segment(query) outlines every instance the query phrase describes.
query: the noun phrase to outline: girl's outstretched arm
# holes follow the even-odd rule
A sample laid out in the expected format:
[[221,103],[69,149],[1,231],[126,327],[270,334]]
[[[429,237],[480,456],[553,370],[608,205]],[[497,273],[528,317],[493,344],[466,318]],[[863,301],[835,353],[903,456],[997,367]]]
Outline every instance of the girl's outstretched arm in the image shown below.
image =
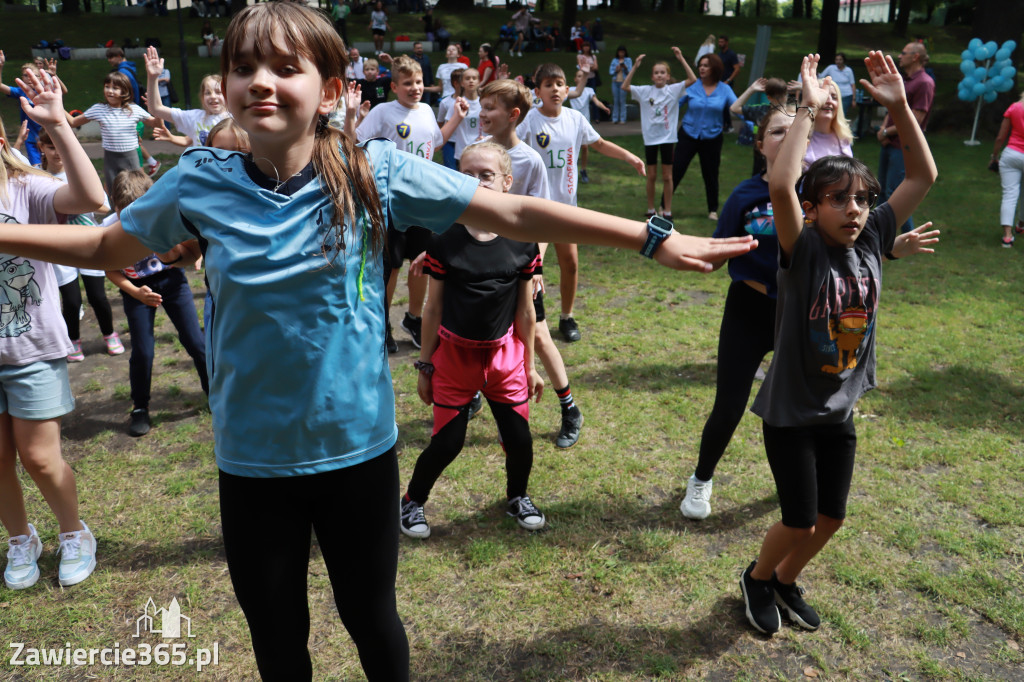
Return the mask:
[[144,56],[146,67],[148,96],[146,103],[146,107],[151,116],[161,120],[172,121],[172,116],[171,110],[163,104],[159,96],[158,80],[164,69],[164,59],[159,56],[157,48],[149,46]]
[[937,177],[937,168],[920,126],[907,100],[904,84],[891,56],[885,56],[881,51],[870,51],[865,61],[869,79],[860,79],[860,83],[879,104],[887,109],[896,127],[902,149],[905,167],[905,178],[889,197],[888,204],[893,210],[897,225],[903,224],[912,214],[927,194]]
[[79,214],[94,211],[104,204],[105,198],[101,181],[91,161],[72,131],[66,119],[59,82],[47,72],[42,72],[38,75],[28,71],[25,80],[19,79],[15,80],[26,96],[21,98],[21,106],[26,115],[46,129],[63,162],[67,175],[67,182],[58,189],[53,198],[53,207],[57,212],[65,214]]
[[148,249],[133,236],[125,232],[119,221],[107,227],[71,225],[38,225],[0,224],[0,252],[14,253],[20,256],[82,268],[109,270],[126,268],[152,253],[152,249]]
[[830,78],[819,84],[816,73],[819,56],[815,54],[804,57],[801,68],[802,80],[802,99],[794,120],[781,145],[769,181],[769,190],[780,249],[787,260],[803,229],[804,215],[796,189],[796,183],[802,172],[802,164],[815,116],[820,106],[827,101],[830,87]]
[[[645,222],[631,220],[533,197],[497,193],[481,187],[457,222],[472,225],[487,225],[490,230],[517,241],[592,244],[640,251],[646,241],[647,231]],[[654,259],[661,264],[672,269],[711,272],[712,264],[747,253],[758,246],[749,236],[725,239],[700,238],[674,232],[655,252]]]
[[625,77],[620,87],[625,92],[630,92],[633,77],[639,67],[641,62],[646,55],[641,53],[634,62]]
[[697,76],[683,56],[680,49],[674,46],[671,48],[675,57],[682,65],[687,75],[687,77],[684,82],[684,87],[688,87],[697,82],[698,78]]

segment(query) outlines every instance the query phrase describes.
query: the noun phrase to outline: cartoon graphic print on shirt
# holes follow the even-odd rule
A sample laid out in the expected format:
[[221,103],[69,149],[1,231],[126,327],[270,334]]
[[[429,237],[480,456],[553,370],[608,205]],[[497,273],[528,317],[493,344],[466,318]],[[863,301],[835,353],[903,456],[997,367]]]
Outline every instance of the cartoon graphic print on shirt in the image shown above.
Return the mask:
[[[15,261],[17,257],[9,254],[0,254],[0,337],[17,337],[31,330],[31,318],[26,309],[28,303],[37,306],[42,302],[40,288],[35,278],[35,270],[28,260]],[[0,222],[7,223],[18,222],[11,216],[0,213]]]
[[819,369],[824,373],[838,375],[857,366],[861,352],[873,331],[880,285],[873,277],[839,277],[823,284],[811,308],[809,323],[811,341],[825,361]]
[[772,206],[770,202],[763,205],[755,207],[749,211],[744,216],[744,229],[746,233],[753,235],[776,235]]

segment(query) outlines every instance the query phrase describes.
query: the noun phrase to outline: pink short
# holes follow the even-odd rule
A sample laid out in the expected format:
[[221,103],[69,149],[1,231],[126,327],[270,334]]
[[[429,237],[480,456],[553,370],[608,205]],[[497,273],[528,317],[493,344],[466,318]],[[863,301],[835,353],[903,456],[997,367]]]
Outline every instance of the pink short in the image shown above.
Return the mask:
[[485,397],[496,402],[510,404],[525,419],[529,419],[529,392],[526,372],[524,366],[524,346],[518,337],[510,330],[501,342],[490,347],[471,347],[458,344],[461,339],[449,333],[442,334],[431,360],[435,368],[432,378],[434,423],[432,435],[436,434],[458,414],[459,410],[469,404],[477,391],[482,392]]

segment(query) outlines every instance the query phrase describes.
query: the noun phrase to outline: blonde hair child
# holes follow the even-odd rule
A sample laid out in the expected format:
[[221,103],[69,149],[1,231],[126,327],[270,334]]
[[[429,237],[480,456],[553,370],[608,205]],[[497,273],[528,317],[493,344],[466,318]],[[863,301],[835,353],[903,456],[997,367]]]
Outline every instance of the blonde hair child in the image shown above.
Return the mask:
[[[222,120],[230,116],[225,107],[221,74],[208,74],[201,80],[199,88],[199,97],[201,108],[186,110],[164,106],[159,97],[149,96],[147,106],[151,114],[160,120],[172,122],[179,135],[171,135],[164,126],[160,126],[153,132],[156,139],[165,139],[184,147],[192,145],[206,145],[209,131]],[[158,80],[164,69],[164,59],[159,56],[157,48],[149,46],[145,55],[148,92],[157,93]]]
[[[28,518],[17,472],[19,459],[57,519],[61,557],[57,572],[60,585],[73,585],[86,579],[96,567],[96,540],[80,517],[75,475],[61,455],[60,419],[75,407],[69,384],[66,358],[72,348],[59,308],[57,285],[51,265],[38,256],[8,255],[23,252],[6,243],[3,249],[3,287],[8,300],[0,334],[0,389],[0,520],[8,534],[9,547],[3,580],[11,590],[30,587],[41,577],[37,561],[42,551],[42,541]],[[67,124],[59,85],[49,74],[30,72],[17,82],[26,95],[20,99],[23,112],[47,131],[67,170],[67,184],[19,161],[11,152],[9,139],[0,123],[0,211],[7,232],[12,238],[31,231],[27,224],[57,222],[58,214],[73,215],[97,210],[104,202],[103,188],[91,162]],[[75,226],[65,229],[87,231]]]
[[828,98],[818,111],[814,121],[813,132],[804,157],[804,169],[808,167],[816,160],[825,156],[834,155],[853,157],[852,144],[853,136],[849,123],[844,114],[841,96],[838,85],[829,79],[827,88]]
[[227,107],[250,136],[251,156],[193,147],[146,195],[121,212],[120,221],[105,229],[40,225],[29,230],[0,225],[0,250],[108,269],[123,267],[155,251],[168,263],[182,257],[181,242],[199,236],[206,250],[207,274],[215,305],[210,328],[211,408],[220,480],[221,523],[230,578],[250,629],[257,664],[264,679],[312,679],[306,577],[313,529],[331,577],[338,612],[355,643],[368,680],[408,680],[408,643],[396,606],[399,510],[393,496],[398,484],[394,395],[384,344],[383,239],[388,221],[402,229],[414,223],[440,233],[456,222],[481,225],[517,241],[586,242],[639,250],[646,245],[661,264],[708,273],[713,262],[747,252],[757,244],[751,238],[717,241],[676,234],[649,237],[642,223],[548,202],[478,189],[476,180],[397,150],[390,141],[373,140],[360,147],[326,121],[343,92],[347,56],[339,36],[324,15],[297,3],[258,3],[235,14],[228,29],[221,58]]

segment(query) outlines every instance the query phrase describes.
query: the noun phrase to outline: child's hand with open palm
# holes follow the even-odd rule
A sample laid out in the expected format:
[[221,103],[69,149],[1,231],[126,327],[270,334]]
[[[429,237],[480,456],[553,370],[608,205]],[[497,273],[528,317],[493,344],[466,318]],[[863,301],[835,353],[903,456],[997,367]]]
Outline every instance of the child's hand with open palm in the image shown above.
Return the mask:
[[43,70],[38,73],[26,69],[25,78],[16,78],[16,83],[26,95],[20,98],[22,109],[30,119],[43,126],[59,125],[68,121],[64,110],[61,90],[58,80]]
[[860,79],[860,83],[876,102],[887,109],[892,106],[907,102],[904,82],[891,56],[883,55],[882,51],[871,51],[865,59],[865,63],[870,80],[866,79]]

